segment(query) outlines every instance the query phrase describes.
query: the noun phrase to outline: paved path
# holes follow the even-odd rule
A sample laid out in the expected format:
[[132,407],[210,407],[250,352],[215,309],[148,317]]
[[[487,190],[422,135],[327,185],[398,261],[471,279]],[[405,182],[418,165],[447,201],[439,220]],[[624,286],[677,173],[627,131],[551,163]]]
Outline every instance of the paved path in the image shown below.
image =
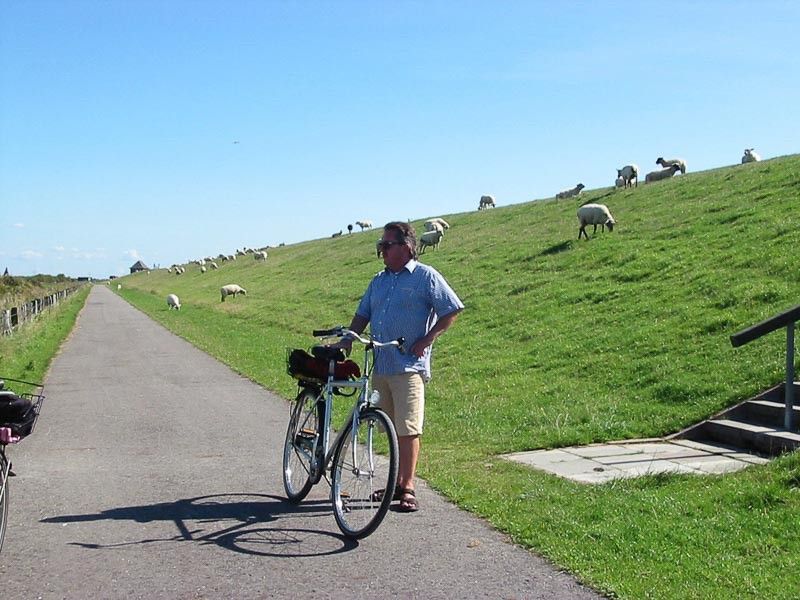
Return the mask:
[[326,485],[320,484],[298,508],[283,501],[280,458],[289,405],[164,329],[101,285],[94,288],[72,334],[54,361],[46,382],[47,397],[35,434],[11,450],[16,476],[11,481],[11,510],[8,534],[0,559],[0,585],[8,598],[381,598],[521,598],[578,599],[599,597],[540,558],[512,544],[480,520],[448,503],[423,484],[419,492],[421,511],[411,515],[391,512],[376,533],[357,544],[341,538],[329,507]]

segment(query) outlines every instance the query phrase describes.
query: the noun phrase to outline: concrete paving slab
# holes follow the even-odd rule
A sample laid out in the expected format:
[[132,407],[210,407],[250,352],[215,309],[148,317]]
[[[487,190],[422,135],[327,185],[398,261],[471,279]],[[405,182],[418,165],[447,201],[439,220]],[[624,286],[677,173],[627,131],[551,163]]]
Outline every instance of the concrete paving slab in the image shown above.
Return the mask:
[[767,463],[769,459],[745,452],[733,447],[686,440],[660,440],[649,439],[638,441],[626,441],[577,447],[514,453],[502,457],[531,467],[585,484],[604,484],[614,479],[636,477],[661,473],[679,473],[699,475],[722,474],[738,471],[751,465]]

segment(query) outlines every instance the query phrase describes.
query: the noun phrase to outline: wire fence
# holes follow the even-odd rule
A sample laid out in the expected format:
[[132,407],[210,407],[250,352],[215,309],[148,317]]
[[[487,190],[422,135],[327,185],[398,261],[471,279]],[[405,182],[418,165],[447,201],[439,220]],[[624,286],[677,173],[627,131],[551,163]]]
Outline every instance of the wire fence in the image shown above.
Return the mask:
[[32,320],[42,312],[52,307],[57,305],[63,300],[82,287],[80,286],[73,286],[48,295],[41,298],[34,299],[17,306],[5,309],[0,313],[0,335],[11,335],[16,328],[25,323]]

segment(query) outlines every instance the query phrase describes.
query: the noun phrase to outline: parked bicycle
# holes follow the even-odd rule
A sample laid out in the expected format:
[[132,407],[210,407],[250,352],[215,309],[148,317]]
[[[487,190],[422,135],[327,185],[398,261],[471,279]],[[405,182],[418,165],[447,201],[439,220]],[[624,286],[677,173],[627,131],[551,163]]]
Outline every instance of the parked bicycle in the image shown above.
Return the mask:
[[[363,538],[375,531],[387,513],[396,484],[398,468],[398,444],[395,428],[386,413],[375,407],[378,392],[371,392],[370,380],[371,368],[370,359],[376,351],[390,347],[402,348],[403,338],[383,343],[367,338],[341,326],[326,330],[314,330],[313,336],[323,338],[348,338],[364,345],[363,371],[338,348],[321,345],[312,347],[310,355],[302,350],[291,350],[287,359],[287,372],[298,380],[299,391],[292,407],[283,451],[283,483],[289,500],[298,504],[324,476],[331,486],[331,501],[337,525],[346,536],[353,539]],[[331,442],[334,395],[355,396],[354,406],[335,439]]]
[[[11,462],[6,453],[6,446],[20,441],[32,432],[38,417],[44,399],[43,390],[43,385],[15,379],[0,377],[0,552],[2,548],[6,531],[9,507],[9,485],[8,480],[13,474]],[[10,381],[27,386],[34,391],[17,394],[5,387],[5,381]]]

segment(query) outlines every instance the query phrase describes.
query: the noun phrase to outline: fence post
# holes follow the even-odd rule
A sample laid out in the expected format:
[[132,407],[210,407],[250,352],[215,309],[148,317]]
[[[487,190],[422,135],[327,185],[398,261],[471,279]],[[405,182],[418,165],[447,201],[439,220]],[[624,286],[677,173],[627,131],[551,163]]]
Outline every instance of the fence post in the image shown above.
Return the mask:
[[794,380],[795,376],[794,369],[794,336],[795,322],[793,321],[787,324],[786,347],[786,370],[785,393],[785,414],[784,423],[785,429],[791,431],[793,427],[794,386]]

